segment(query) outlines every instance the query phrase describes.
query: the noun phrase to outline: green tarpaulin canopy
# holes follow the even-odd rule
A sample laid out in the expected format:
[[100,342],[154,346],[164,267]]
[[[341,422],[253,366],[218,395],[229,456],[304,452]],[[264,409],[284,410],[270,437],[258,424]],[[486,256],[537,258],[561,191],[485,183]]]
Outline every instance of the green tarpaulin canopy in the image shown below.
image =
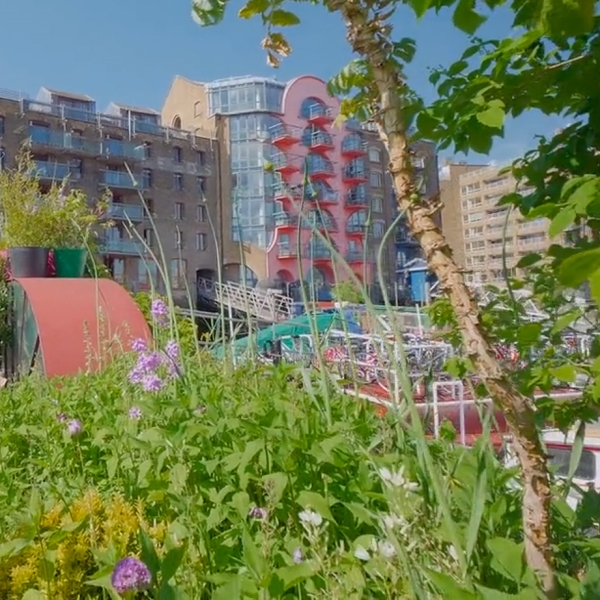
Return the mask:
[[[332,330],[346,331],[350,333],[362,333],[360,326],[354,322],[346,319],[339,313],[320,313],[315,315],[303,315],[261,330],[251,336],[238,339],[229,345],[236,356],[247,348],[251,339],[256,349],[262,349],[267,342],[284,337],[300,335],[304,334],[309,335],[313,332],[313,326],[320,335]],[[215,355],[219,357],[223,356],[225,352],[225,346],[220,346],[215,351]]]

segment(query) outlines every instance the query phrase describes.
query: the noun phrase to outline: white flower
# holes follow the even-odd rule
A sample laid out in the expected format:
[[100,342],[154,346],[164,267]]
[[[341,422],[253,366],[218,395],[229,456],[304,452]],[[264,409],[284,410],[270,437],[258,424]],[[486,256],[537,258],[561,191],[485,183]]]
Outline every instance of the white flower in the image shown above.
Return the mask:
[[393,514],[384,515],[382,520],[384,525],[387,529],[393,529],[398,526],[402,526],[406,525],[406,520],[402,517]]
[[323,519],[319,513],[309,510],[305,510],[300,512],[298,516],[303,523],[308,525],[312,525],[318,527],[323,523]]
[[384,558],[389,559],[393,558],[396,554],[396,550],[394,546],[391,542],[385,540],[378,542],[377,547],[379,552]]
[[360,560],[364,561],[368,561],[371,558],[369,553],[366,549],[361,546],[358,546],[354,552],[354,556]]
[[455,560],[458,561],[458,554],[456,548],[452,545],[451,544],[448,548],[448,552],[451,557]]
[[414,492],[418,490],[419,485],[404,478],[404,466],[402,466],[396,471],[391,471],[387,468],[382,468],[379,470],[379,474],[383,481],[394,487],[400,487],[410,492]]

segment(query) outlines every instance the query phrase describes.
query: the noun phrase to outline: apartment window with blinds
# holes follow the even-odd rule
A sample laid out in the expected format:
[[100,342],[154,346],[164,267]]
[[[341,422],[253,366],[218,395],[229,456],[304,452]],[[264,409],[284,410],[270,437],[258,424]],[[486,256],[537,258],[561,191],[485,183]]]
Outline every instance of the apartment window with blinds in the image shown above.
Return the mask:
[[173,217],[175,221],[180,221],[184,219],[184,203],[180,202],[178,202],[174,204],[174,213]]
[[207,248],[207,237],[206,233],[203,233],[199,232],[197,233],[196,234],[196,250],[199,251],[205,251]]
[[383,200],[382,198],[374,197],[372,200],[372,208],[373,212],[382,213],[383,211]]
[[177,258],[171,260],[170,268],[171,282],[173,289],[181,289],[185,288],[185,284],[187,276],[187,262],[185,259],[181,259]]
[[371,187],[381,188],[382,186],[383,180],[382,173],[381,173],[377,171],[371,171],[370,174],[370,183]]
[[176,146],[176,147],[173,148],[173,161],[176,163],[181,163],[183,159],[183,155],[182,148]]
[[197,176],[197,190],[201,197],[204,197],[206,189],[206,182],[204,177],[199,176],[198,178]]
[[174,173],[173,176],[173,189],[176,191],[182,191],[183,189],[183,175],[180,173]]
[[184,239],[183,232],[179,230],[175,230],[175,249],[183,249],[185,244],[184,243]]
[[4,131],[5,127],[4,128],[5,121],[5,117],[0,115],[0,135],[4,135]]
[[153,175],[151,170],[149,169],[144,169],[142,172],[142,186],[144,190],[152,188],[153,180]]
[[197,204],[196,220],[201,223],[203,223],[207,221],[207,210],[205,205],[199,204],[198,206]]

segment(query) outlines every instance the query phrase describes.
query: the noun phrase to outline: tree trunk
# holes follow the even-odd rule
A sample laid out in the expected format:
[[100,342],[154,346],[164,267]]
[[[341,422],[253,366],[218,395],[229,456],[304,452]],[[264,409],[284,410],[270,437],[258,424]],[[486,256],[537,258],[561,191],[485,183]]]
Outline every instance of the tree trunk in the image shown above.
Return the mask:
[[402,72],[391,55],[390,31],[381,16],[386,9],[387,0],[383,0],[380,6],[360,0],[328,0],[329,8],[341,12],[346,24],[348,39],[354,51],[365,60],[372,74],[378,98],[377,111],[374,118],[389,154],[389,168],[397,193],[399,206],[405,213],[412,234],[420,243],[431,271],[437,276],[441,287],[448,295],[456,314],[466,352],[495,403],[504,413],[512,435],[522,474],[524,490],[522,505],[526,558],[529,566],[538,574],[541,586],[547,598],[555,598],[558,594],[552,556],[550,513],[551,494],[546,458],[536,424],[533,401],[519,393],[502,369],[480,322],[479,309],[442,233],[433,219],[436,207],[421,199],[414,183],[405,124],[402,117],[402,95],[405,89]]

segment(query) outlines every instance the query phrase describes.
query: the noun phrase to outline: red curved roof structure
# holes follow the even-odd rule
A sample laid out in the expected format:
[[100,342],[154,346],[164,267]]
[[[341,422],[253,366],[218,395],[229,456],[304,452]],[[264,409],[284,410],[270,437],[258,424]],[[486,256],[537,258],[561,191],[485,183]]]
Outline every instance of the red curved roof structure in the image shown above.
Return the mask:
[[130,349],[132,340],[138,338],[150,340],[151,333],[144,317],[127,291],[117,283],[109,279],[29,278],[19,278],[14,281],[23,289],[26,303],[33,314],[37,328],[43,371],[48,377],[72,375],[82,371],[102,369],[115,356]]

